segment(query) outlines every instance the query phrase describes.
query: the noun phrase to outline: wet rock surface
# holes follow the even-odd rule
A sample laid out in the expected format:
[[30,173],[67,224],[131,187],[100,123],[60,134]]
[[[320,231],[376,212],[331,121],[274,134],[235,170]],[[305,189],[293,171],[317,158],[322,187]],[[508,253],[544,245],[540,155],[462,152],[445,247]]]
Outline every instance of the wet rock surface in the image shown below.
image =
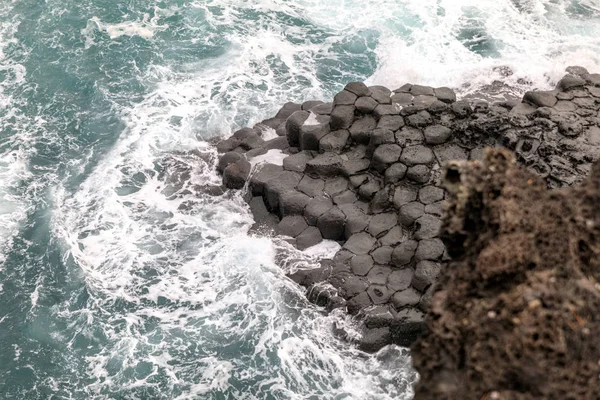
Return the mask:
[[[486,147],[504,147],[515,151],[518,162],[540,177],[551,188],[568,186],[582,181],[600,154],[600,81],[583,69],[576,69],[552,92],[528,92],[521,103],[512,105],[458,100],[452,89],[410,85],[391,91],[380,86],[368,87],[362,83],[352,82],[329,103],[307,102],[302,105],[286,104],[277,114],[277,133],[287,138],[287,145],[278,147],[286,156],[282,166],[261,162],[247,175],[248,164],[256,154],[265,154],[269,142],[262,139],[264,129],[273,119],[264,121],[253,128],[241,130],[216,146],[221,155],[219,163],[227,188],[238,189],[245,184],[248,200],[257,209],[266,209],[281,219],[282,231],[292,237],[298,248],[304,249],[327,239],[338,241],[342,246],[328,270],[317,275],[334,289],[322,291],[314,299],[329,308],[344,307],[363,321],[369,321],[373,313],[389,315],[375,328],[365,322],[365,349],[372,350],[391,342],[409,345],[425,330],[424,313],[429,310],[434,286],[450,259],[439,235],[447,194],[440,184],[443,164],[451,160],[481,160]],[[309,287],[320,283],[302,278],[298,283]]]
[[[518,165],[512,153],[504,149],[487,152],[484,162],[453,162],[447,167],[445,182],[449,195],[448,214],[445,218],[441,235],[453,260],[446,269],[423,272],[416,289],[420,290],[439,273],[437,289],[431,300],[427,332],[412,347],[413,362],[420,376],[414,399],[600,399],[600,318],[600,163],[595,164],[590,177],[580,186],[563,189],[547,190],[547,183],[536,174]],[[411,293],[400,292],[392,299],[402,304],[416,301]]]

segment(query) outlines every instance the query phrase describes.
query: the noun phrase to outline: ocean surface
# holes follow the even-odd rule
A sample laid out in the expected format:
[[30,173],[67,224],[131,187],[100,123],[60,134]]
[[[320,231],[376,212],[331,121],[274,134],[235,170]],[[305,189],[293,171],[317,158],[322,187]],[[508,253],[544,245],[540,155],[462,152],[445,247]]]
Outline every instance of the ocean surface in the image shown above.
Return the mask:
[[286,270],[314,266],[320,253],[335,251],[334,245],[303,254],[286,248],[282,240],[248,234],[253,218],[238,192],[216,197],[194,193],[194,186],[221,182],[214,170],[215,154],[207,140],[272,116],[283,102],[330,98],[349,81],[360,80],[395,88],[407,82],[454,87],[462,97],[482,91],[493,97],[518,96],[530,88],[551,89],[569,65],[580,65],[600,73],[600,2],[594,0],[143,0],[0,0],[0,399],[411,399],[411,385],[416,379],[407,349],[391,346],[374,355],[362,353],[337,338],[332,328],[339,324],[352,332],[352,321],[339,314],[329,315],[306,301],[302,290],[285,278]]

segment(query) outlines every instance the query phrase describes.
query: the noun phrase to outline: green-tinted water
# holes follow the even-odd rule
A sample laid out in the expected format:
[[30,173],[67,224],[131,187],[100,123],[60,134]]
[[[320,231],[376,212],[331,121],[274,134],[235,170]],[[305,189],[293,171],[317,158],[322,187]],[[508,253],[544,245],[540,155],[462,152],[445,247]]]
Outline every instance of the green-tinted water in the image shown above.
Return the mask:
[[[0,381],[1,399],[305,399],[409,399],[414,378],[407,350],[391,346],[375,356],[363,354],[333,337],[331,325],[351,323],[339,315],[327,316],[305,301],[303,293],[286,279],[274,256],[284,245],[276,240],[247,236],[252,220],[242,199],[235,193],[216,198],[192,195],[193,186],[220,181],[214,170],[214,153],[205,140],[270,116],[284,102],[330,97],[348,81],[359,79],[393,86],[411,80],[470,91],[501,78],[517,93],[530,87],[518,82],[529,81],[540,87],[551,86],[567,64],[580,63],[591,69],[599,64],[600,11],[594,1],[484,1],[475,6],[467,0],[393,1],[214,1],[0,0]],[[290,258],[287,267],[315,260],[285,248]],[[497,76],[493,67],[506,65],[515,72],[511,77]]]

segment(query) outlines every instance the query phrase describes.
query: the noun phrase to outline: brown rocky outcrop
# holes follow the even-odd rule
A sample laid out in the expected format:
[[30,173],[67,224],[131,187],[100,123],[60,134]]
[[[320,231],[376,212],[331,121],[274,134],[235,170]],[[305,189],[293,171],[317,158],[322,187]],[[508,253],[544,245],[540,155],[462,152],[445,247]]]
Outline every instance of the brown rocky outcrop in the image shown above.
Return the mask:
[[579,187],[548,190],[546,180],[517,164],[513,154],[506,150],[489,150],[482,162],[451,162],[445,170],[445,186],[449,195],[448,213],[444,220],[441,235],[453,260],[441,273],[427,321],[428,331],[413,347],[413,362],[421,377],[416,389],[416,399],[558,399],[600,399],[600,218],[600,162],[595,165],[589,178]]

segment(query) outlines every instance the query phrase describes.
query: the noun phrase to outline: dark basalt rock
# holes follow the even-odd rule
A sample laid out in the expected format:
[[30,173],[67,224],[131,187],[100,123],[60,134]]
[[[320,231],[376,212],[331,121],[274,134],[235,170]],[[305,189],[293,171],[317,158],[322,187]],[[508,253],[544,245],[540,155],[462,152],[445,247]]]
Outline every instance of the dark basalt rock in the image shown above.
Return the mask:
[[296,147],[299,145],[300,135],[300,128],[308,118],[310,116],[309,112],[305,111],[296,111],[288,118],[287,118],[285,127],[286,131],[286,135],[288,139],[290,146]]
[[402,269],[396,270],[390,273],[386,283],[389,289],[395,292],[400,292],[405,290],[410,287],[412,280],[413,282],[414,272],[411,268],[404,268]]
[[441,188],[431,185],[423,187],[419,190],[419,201],[425,205],[431,204],[441,200],[444,198],[444,192]]
[[361,96],[368,96],[372,93],[371,92],[367,86],[364,83],[360,82],[352,82],[347,84],[344,90],[348,91],[360,97]]
[[411,166],[419,164],[431,164],[434,159],[434,155],[432,150],[428,147],[421,145],[414,146],[410,146],[405,148],[400,158],[400,162],[407,166]]
[[287,102],[289,103],[284,104],[277,114],[276,113],[275,119],[284,120],[288,119],[293,113],[297,111],[301,111],[302,108],[300,104],[298,104],[291,102]]
[[473,110],[471,104],[467,101],[458,101],[452,104],[452,110],[455,115],[460,118],[465,118],[472,114]]
[[409,187],[397,187],[394,193],[393,201],[396,208],[401,209],[403,206],[416,200],[418,195],[416,191]]
[[334,107],[332,112],[330,116],[331,120],[330,121],[331,130],[349,129],[352,124],[354,119],[354,113],[357,108],[353,105],[338,105]]
[[376,117],[376,118],[380,119],[385,116],[392,115],[398,115],[399,113],[398,109],[396,105],[389,105],[381,104],[377,106],[373,112]]
[[251,175],[249,185],[250,191],[253,196],[262,196],[264,192],[264,188],[266,183],[270,180],[278,175],[283,172],[283,168],[272,164],[267,164],[262,166],[259,170]]
[[[321,266],[318,268],[307,270],[308,269],[299,270],[289,276],[292,280],[298,284],[306,287],[310,287],[323,281],[329,278],[332,269],[330,264],[326,262],[321,262]],[[306,230],[313,228],[314,230],[314,227],[310,227]]]
[[251,166],[249,162],[244,159],[240,159],[234,163],[229,165],[224,169],[223,176],[223,183],[227,188],[232,189],[239,189],[243,188],[249,175],[251,170]]
[[402,346],[408,346],[412,343],[425,332],[425,324],[423,312],[414,308],[405,308],[397,312],[396,318],[396,322],[392,327],[391,331],[392,335],[392,341],[397,343]]
[[577,88],[582,87],[586,84],[585,80],[578,76],[572,75],[566,75],[565,77],[561,79],[557,85],[557,89],[561,91],[566,91],[573,88]]
[[299,191],[311,197],[314,197],[322,194],[324,187],[325,183],[323,180],[319,179],[312,178],[308,175],[304,175],[297,187]]
[[[407,307],[416,306],[420,302],[421,298],[421,293],[410,286],[409,288],[401,291],[397,291],[394,295],[391,300],[395,308],[400,309]],[[412,275],[411,278],[412,281]]]
[[398,219],[401,224],[406,227],[411,227],[415,221],[423,215],[425,211],[425,206],[418,202],[411,202],[401,206],[399,212]]
[[341,172],[344,176],[349,177],[361,174],[369,168],[370,162],[368,159],[364,159],[355,159],[342,162]]
[[379,150],[379,146],[385,144],[396,144],[396,139],[394,133],[390,130],[376,128],[376,129],[372,131],[369,140],[369,144],[367,148],[366,155],[371,157],[375,151]]
[[427,109],[430,113],[437,114],[442,114],[443,112],[448,110],[448,104],[445,103],[439,100],[436,100],[427,107]]
[[381,285],[385,285],[388,279],[388,277],[392,271],[389,267],[383,266],[375,266],[371,270],[367,276],[367,280],[368,280],[370,284]]
[[441,144],[446,142],[452,133],[451,129],[448,128],[442,125],[433,125],[428,127],[424,130],[425,142],[428,144]]
[[310,111],[313,108],[324,103],[323,101],[315,100],[310,100],[305,102],[304,102],[301,107],[302,110]]
[[440,219],[430,215],[424,215],[415,221],[416,229],[414,236],[417,239],[430,239],[438,236],[441,226],[441,221]]
[[240,139],[233,137],[231,137],[227,139],[220,142],[216,145],[217,152],[220,153],[226,153],[231,152],[235,149],[239,147]]
[[430,114],[426,111],[421,111],[417,113],[409,116],[407,120],[408,125],[410,125],[416,127],[421,127],[429,125],[434,122],[433,121],[432,117],[431,119],[431,114]]
[[405,122],[402,116],[398,115],[383,115],[379,120],[377,124],[377,129],[388,130],[394,132],[396,131],[405,125]]
[[333,103],[322,103],[308,110],[312,113],[319,115],[330,115],[333,110]]
[[382,285],[374,284],[376,285],[370,285],[368,289],[367,288],[367,293],[371,299],[374,305],[379,305],[388,303],[390,298],[393,293],[386,286]]
[[283,167],[285,170],[299,172],[304,172],[306,168],[306,164],[314,158],[314,153],[307,151],[303,151],[287,157],[283,160]]
[[[315,245],[319,244],[323,239],[322,235],[319,229],[313,226],[310,226],[301,233],[296,237],[296,247],[300,250],[304,250]],[[326,278],[319,281],[311,282],[311,284],[321,282],[326,279]],[[308,284],[303,286],[309,286]]]
[[370,133],[377,127],[377,122],[374,117],[370,116],[363,116],[365,117],[356,120],[352,125],[349,131],[353,141],[357,143],[365,144],[369,143],[370,137]]
[[306,219],[310,225],[316,225],[318,220],[321,216],[329,211],[333,206],[333,204],[329,197],[322,196],[318,196],[310,200],[306,206],[304,210],[304,215]]
[[412,101],[414,97],[414,96],[409,93],[396,93],[392,95],[391,100],[393,104],[397,104],[403,106],[408,105],[412,105]]
[[249,205],[255,220],[255,224],[251,227],[251,231],[261,231],[264,233],[270,230],[275,231],[279,222],[279,218],[275,215],[269,212],[261,196],[255,196],[249,201]]
[[455,102],[457,98],[455,92],[449,88],[445,87],[435,88],[434,93],[438,100],[449,104]]
[[229,152],[220,157],[217,166],[217,171],[221,173],[223,173],[223,172],[227,166],[235,163],[240,160],[245,159],[244,155],[242,153],[234,152]]
[[419,96],[415,96],[413,99],[413,105],[418,106],[426,107],[426,108],[430,106],[438,100],[435,96],[429,96],[421,95]]
[[344,240],[345,224],[345,215],[338,207],[333,207],[320,216],[317,221],[317,226],[321,232],[323,239],[339,240]]
[[416,250],[418,246],[418,242],[414,240],[410,240],[400,244],[393,250],[392,255],[392,264],[397,267],[403,267],[411,263],[415,254]]
[[435,282],[441,270],[441,264],[430,261],[424,260],[426,261],[421,261],[417,264],[415,273],[413,278],[412,285],[414,287],[418,290],[422,291]]
[[402,148],[395,144],[385,144],[377,147],[373,154],[371,166],[377,171],[381,173],[386,170],[389,165],[393,164],[398,161],[402,152]]
[[392,204],[390,200],[390,192],[389,187],[385,187],[378,191],[373,197],[369,204],[368,210],[370,214],[377,214],[382,212],[390,208]]
[[527,92],[524,97],[523,100],[528,103],[535,106],[542,107],[553,107],[557,103],[557,99],[554,93],[550,92]]
[[329,197],[333,198],[337,194],[341,193],[347,190],[348,186],[348,180],[343,177],[337,177],[329,179],[325,182],[324,191]]
[[400,163],[395,163],[386,169],[384,176],[385,176],[385,184],[394,184],[399,182],[405,177],[407,168],[404,164]]
[[345,233],[346,239],[355,234],[361,232],[367,228],[371,220],[371,216],[366,215],[363,210],[359,208],[354,204],[345,205],[340,208],[346,216],[346,220]]
[[300,150],[313,150],[318,151],[320,147],[320,140],[328,134],[330,133],[330,123],[331,117],[324,115],[318,115],[315,119],[314,123],[309,124],[308,120],[300,127],[299,134],[299,146]]
[[354,274],[358,276],[366,276],[373,267],[374,263],[372,257],[368,255],[356,255],[358,256],[353,256],[350,262],[351,269]]
[[267,206],[272,212],[276,213],[279,211],[280,197],[286,192],[295,190],[296,187],[300,181],[301,177],[298,173],[288,171],[284,171],[268,180],[263,193],[263,197]]
[[364,255],[369,253],[376,242],[375,238],[367,233],[362,232],[353,235],[345,242],[344,248],[353,253],[357,255]]
[[428,95],[432,96],[435,94],[433,88],[428,86],[417,85],[413,85],[410,89],[410,93],[414,96],[424,95]]
[[334,177],[340,174],[342,163],[342,159],[338,154],[330,152],[331,153],[324,153],[319,155],[313,159],[307,162],[306,167],[306,173],[310,176],[315,177]]
[[304,218],[301,216],[295,215],[297,216],[287,216],[282,219],[278,226],[279,232],[284,235],[290,236],[295,238],[308,228],[308,226]]
[[[407,239],[407,233],[400,225],[395,225],[383,236],[380,235],[379,243],[384,247],[388,247],[395,246]],[[396,219],[394,215],[389,215],[389,218],[393,221]],[[389,261],[386,263],[389,264]],[[390,255],[391,258],[391,252]]]
[[[337,240],[343,247],[334,257],[329,267],[313,274],[301,273],[301,283],[309,288],[308,299],[329,309],[344,307],[363,322],[366,330],[362,343],[372,350],[385,343],[410,344],[424,329],[424,313],[431,310],[436,289],[443,287],[438,276],[446,271],[453,248],[447,249],[440,236],[447,195],[439,185],[444,164],[458,160],[483,160],[485,147],[505,147],[515,151],[519,162],[526,166],[551,188],[579,183],[600,155],[600,76],[572,67],[553,92],[527,92],[522,102],[489,103],[481,101],[457,100],[453,90],[408,84],[392,92],[380,86],[368,87],[361,83],[351,83],[329,103],[314,101],[286,104],[275,117],[264,121],[252,129],[242,129],[216,146],[220,154],[217,167],[228,187],[243,188],[248,180],[248,198],[257,222],[252,229],[282,229],[295,238],[287,240],[301,250],[327,239]],[[248,162],[271,149],[279,149],[288,156],[283,161],[283,167],[270,164],[258,164],[256,171],[250,172]],[[272,128],[282,136],[265,142],[262,134]],[[385,328],[375,341],[370,330]],[[468,229],[478,229],[477,215]]]
[[369,96],[364,96],[358,98],[355,103],[356,109],[361,113],[365,114],[369,114],[373,113],[375,109],[379,104],[376,100]]
[[411,181],[419,183],[427,183],[430,178],[430,170],[427,166],[423,165],[417,165],[409,168],[407,171],[406,177]]
[[320,140],[319,145],[319,152],[329,152],[340,153],[346,145],[348,141],[350,134],[349,130],[337,130],[329,133]]
[[375,237],[380,237],[382,234],[387,232],[396,225],[396,218],[395,214],[391,213],[381,213],[373,216],[367,230],[368,234],[369,233]]
[[255,149],[248,150],[245,154],[247,158],[251,159],[258,156],[265,154],[268,152],[268,149],[266,149],[264,144],[262,147],[259,147]]
[[279,215],[283,217],[290,215],[302,215],[305,207],[311,199],[310,197],[303,193],[295,190],[283,193],[279,198]]
[[392,91],[387,88],[383,86],[370,86],[369,88],[371,92],[371,97],[376,100],[379,104],[391,104],[391,99]]
[[437,239],[425,239],[420,241],[417,248],[415,255],[417,261],[428,260],[440,260],[445,250],[445,246],[441,240],[436,238]]
[[264,145],[264,148],[266,151],[275,149],[278,150],[285,150],[289,148],[289,143],[286,137],[279,137],[266,141]]
[[334,97],[333,103],[334,107],[336,105],[354,105],[357,99],[357,95],[353,93],[346,90],[344,90],[340,92]]

